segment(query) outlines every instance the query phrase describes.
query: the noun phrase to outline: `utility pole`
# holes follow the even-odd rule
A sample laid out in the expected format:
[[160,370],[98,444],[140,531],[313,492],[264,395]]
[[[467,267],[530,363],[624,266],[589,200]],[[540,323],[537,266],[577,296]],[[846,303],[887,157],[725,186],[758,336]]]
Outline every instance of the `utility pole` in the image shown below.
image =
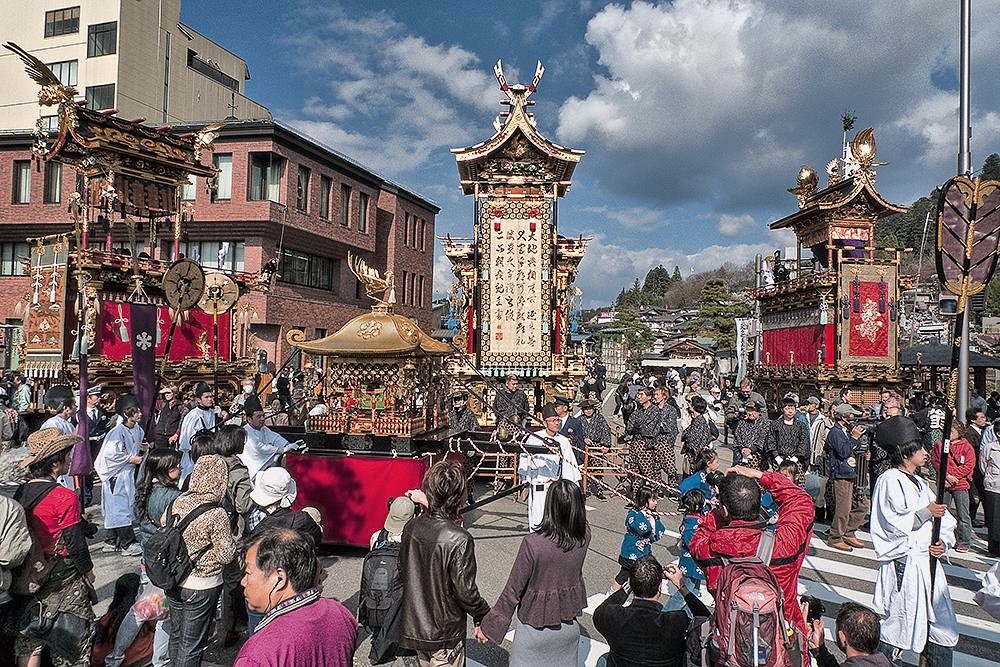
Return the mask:
[[[961,0],[960,13],[960,76],[959,143],[957,174],[967,176],[971,174],[971,160],[970,145],[971,131],[970,108],[970,53],[971,31],[971,0]],[[957,401],[956,409],[958,418],[964,420],[969,403],[969,349],[970,345],[969,326],[971,312],[966,301],[966,315],[963,319],[960,348],[958,376]]]

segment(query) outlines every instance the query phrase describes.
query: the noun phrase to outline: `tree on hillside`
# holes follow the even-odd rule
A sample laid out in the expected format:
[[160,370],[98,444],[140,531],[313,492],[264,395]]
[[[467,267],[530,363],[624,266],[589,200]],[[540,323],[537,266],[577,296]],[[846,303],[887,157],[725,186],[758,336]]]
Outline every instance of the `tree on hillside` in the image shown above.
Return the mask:
[[981,173],[981,177],[985,180],[1000,180],[1000,156],[996,153],[992,153],[985,159]]
[[675,265],[674,270],[673,268],[672,278],[675,283],[680,282],[683,280],[679,267],[679,266]]
[[698,335],[713,339],[717,344],[719,349],[732,349],[735,342],[735,318],[748,316],[749,306],[728,291],[725,280],[714,278],[707,281],[702,289],[697,316],[692,322],[692,327]]
[[634,360],[649,350],[655,340],[655,336],[649,326],[642,322],[638,317],[636,310],[630,309],[617,309],[611,328],[621,329],[626,340],[630,356],[630,360]]

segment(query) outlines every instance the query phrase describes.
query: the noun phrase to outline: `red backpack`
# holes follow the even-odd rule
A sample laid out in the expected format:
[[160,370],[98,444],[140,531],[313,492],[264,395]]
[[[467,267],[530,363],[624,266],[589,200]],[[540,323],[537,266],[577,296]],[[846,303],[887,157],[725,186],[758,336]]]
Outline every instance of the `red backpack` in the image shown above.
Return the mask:
[[723,559],[723,565],[715,590],[715,612],[710,624],[711,645],[708,650],[711,666],[720,667],[802,667],[802,654],[797,634],[789,628],[783,612],[783,592],[769,566],[775,538],[773,531],[763,530],[755,556],[743,558]]

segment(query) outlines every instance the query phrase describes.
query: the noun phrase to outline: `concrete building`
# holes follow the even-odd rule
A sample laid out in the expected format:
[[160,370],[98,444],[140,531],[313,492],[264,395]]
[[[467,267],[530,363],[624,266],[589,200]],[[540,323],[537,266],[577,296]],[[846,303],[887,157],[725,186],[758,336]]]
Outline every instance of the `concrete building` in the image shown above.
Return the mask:
[[[3,4],[5,18],[4,41],[14,42],[47,64],[64,85],[73,85],[92,109],[117,109],[123,118],[143,118],[156,125],[224,118],[271,118],[267,109],[244,95],[244,84],[251,77],[246,61],[180,22],[180,0],[160,0],[156,3],[124,0],[5,0]],[[38,86],[24,74],[21,60],[10,51],[0,50],[0,81],[5,82],[0,95],[0,129],[33,129],[40,113],[37,98]],[[42,116],[48,129],[56,129],[55,115]],[[41,114],[55,113],[42,107]]]
[[[181,252],[208,266],[255,273],[271,259],[277,260],[279,276],[269,294],[252,294],[251,331],[256,345],[280,364],[291,350],[284,340],[289,328],[303,329],[309,339],[331,333],[371,304],[346,264],[349,251],[383,272],[391,269],[396,282],[396,312],[414,318],[425,331],[435,327],[431,320],[434,224],[439,209],[433,202],[362,167],[349,158],[280,123],[268,120],[233,121],[222,128],[213,153],[203,157],[221,169],[218,186],[211,195],[200,181],[192,184],[182,196],[194,205],[194,222],[186,226],[181,241]],[[16,326],[21,321],[15,305],[30,288],[19,258],[27,256],[27,238],[72,230],[65,203],[77,186],[71,172],[51,163],[38,172],[30,164],[30,132],[0,132],[0,192],[14,193],[12,197],[0,197],[0,321]],[[151,249],[154,257],[169,259],[173,240],[161,239],[160,247]],[[112,242],[125,246],[125,231],[117,225]],[[102,244],[99,233],[91,243]]]

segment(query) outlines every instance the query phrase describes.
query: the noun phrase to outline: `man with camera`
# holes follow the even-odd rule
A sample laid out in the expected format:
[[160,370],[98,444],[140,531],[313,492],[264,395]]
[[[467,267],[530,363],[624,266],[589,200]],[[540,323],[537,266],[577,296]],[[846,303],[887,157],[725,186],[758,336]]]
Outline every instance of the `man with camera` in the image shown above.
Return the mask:
[[815,605],[812,600],[802,602],[803,613],[808,613],[809,635],[808,640],[810,653],[815,660],[817,667],[835,667],[840,664],[856,667],[888,667],[892,664],[885,655],[878,651],[881,619],[875,612],[857,603],[847,602],[841,606],[836,619],[835,641],[837,646],[846,656],[845,663],[839,663],[826,647],[824,636],[825,627],[820,613],[813,615],[812,610]]
[[846,402],[835,406],[833,413],[835,423],[827,437],[825,450],[829,483],[833,484],[835,504],[834,515],[829,532],[828,543],[833,548],[847,552],[852,552],[854,547],[865,547],[865,543],[855,537],[855,533],[865,521],[870,508],[870,502],[866,494],[854,493],[858,480],[858,470],[867,465],[867,445],[861,441],[866,429],[863,425],[852,425],[854,419],[863,413]]

